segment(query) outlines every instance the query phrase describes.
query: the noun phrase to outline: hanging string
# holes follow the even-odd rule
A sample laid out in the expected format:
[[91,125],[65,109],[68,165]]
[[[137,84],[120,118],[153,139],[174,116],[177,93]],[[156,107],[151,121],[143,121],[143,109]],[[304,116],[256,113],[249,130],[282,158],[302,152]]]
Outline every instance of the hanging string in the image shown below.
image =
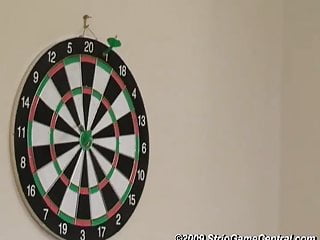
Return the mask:
[[88,23],[87,24],[88,19],[92,18],[92,17],[86,14],[86,15],[83,16],[83,32],[81,36],[81,37],[85,37],[86,31],[89,31],[93,37],[97,40],[97,38],[95,34],[91,29]]

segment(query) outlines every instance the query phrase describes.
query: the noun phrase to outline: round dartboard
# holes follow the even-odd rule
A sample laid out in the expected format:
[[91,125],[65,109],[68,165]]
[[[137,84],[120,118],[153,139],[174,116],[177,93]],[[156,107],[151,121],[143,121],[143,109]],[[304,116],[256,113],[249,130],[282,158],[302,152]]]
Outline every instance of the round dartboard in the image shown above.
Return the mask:
[[63,41],[46,50],[33,64],[27,73],[15,103],[12,145],[14,167],[17,177],[18,188],[31,214],[41,226],[59,239],[78,240],[91,240],[106,239],[118,232],[127,221],[137,206],[143,190],[147,174],[149,146],[147,119],[141,95],[134,78],[128,67],[118,55],[113,51],[111,46],[89,38],[80,37]]

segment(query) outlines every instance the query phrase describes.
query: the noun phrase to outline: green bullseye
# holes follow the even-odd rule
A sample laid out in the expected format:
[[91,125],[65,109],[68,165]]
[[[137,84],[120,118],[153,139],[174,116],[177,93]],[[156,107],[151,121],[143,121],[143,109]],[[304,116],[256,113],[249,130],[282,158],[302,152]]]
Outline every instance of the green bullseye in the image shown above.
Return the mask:
[[80,144],[84,151],[85,150],[89,150],[92,145],[93,141],[92,132],[90,131],[83,131],[80,136]]

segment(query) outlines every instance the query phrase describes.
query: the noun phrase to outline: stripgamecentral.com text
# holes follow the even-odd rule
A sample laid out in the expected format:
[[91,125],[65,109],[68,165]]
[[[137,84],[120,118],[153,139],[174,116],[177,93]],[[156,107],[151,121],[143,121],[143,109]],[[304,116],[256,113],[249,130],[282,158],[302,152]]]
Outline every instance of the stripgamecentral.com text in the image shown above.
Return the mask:
[[175,239],[176,240],[318,240],[317,236],[313,235],[293,235],[295,234],[287,235],[269,235],[265,234],[251,235],[246,235],[234,234],[230,235],[222,234],[221,235],[217,234],[176,234]]

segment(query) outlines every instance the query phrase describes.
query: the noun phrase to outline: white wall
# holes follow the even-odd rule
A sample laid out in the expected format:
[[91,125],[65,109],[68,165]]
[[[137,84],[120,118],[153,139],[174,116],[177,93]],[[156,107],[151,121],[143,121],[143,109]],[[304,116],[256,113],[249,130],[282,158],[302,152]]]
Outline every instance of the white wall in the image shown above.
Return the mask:
[[132,218],[114,239],[147,239],[151,237],[155,240],[173,239],[175,233],[182,232],[242,233],[277,232],[279,223],[281,134],[282,34],[283,12],[282,0],[249,0],[237,1],[203,0],[199,1],[183,0],[137,0],[97,1],[61,0],[52,1],[36,0],[30,1],[0,0],[0,80],[2,84],[0,91],[0,162],[0,239],[50,239],[46,234],[36,226],[25,209],[17,193],[11,168],[8,135],[11,111],[15,94],[28,65],[42,49],[57,41],[81,33],[81,17],[87,13],[94,17],[91,23],[93,29],[101,40],[117,34],[124,44],[119,51],[133,72],[143,93],[149,119],[151,149],[149,175],[142,199]]
[[284,60],[285,66],[283,86],[283,120],[282,124],[283,130],[283,151],[281,173],[282,171],[281,202],[281,230],[287,232],[295,232],[320,234],[319,222],[320,208],[320,199],[319,176],[320,163],[319,159],[320,155],[320,113],[319,109],[320,97],[320,14],[320,2],[316,0],[301,1],[297,0],[285,0],[285,21]]

